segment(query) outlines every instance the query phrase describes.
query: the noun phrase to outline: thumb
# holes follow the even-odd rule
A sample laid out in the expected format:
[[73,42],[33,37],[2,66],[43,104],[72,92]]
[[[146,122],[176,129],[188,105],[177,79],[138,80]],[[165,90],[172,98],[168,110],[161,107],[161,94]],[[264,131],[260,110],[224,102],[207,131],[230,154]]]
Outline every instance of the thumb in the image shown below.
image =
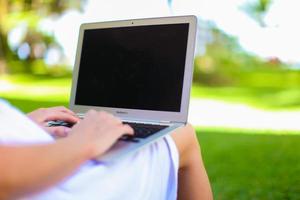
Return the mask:
[[71,129],[67,127],[63,126],[59,126],[55,127],[47,127],[45,128],[48,133],[54,137],[64,137],[68,136],[68,132],[69,133]]

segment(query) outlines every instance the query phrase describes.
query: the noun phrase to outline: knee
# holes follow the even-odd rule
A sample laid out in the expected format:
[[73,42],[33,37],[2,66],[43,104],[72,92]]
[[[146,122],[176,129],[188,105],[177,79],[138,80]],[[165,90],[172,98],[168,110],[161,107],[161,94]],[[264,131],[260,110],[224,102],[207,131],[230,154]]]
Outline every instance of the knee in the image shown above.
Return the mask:
[[187,124],[186,126],[182,127],[174,132],[173,131],[172,136],[176,144],[178,143],[178,146],[181,148],[178,150],[184,150],[189,147],[199,146],[195,129],[194,128],[191,124]]
[[197,151],[199,150],[200,146],[199,142],[198,141],[197,134],[194,128],[191,124],[188,123],[183,129],[184,134],[182,134],[183,136],[183,140],[185,140],[187,144],[186,145],[186,150],[192,150],[197,149]]
[[187,125],[179,129],[173,133],[172,132],[172,137],[178,149],[180,158],[180,166],[184,166],[188,159],[194,156],[193,155],[201,156],[200,153],[200,146],[198,142],[197,136],[195,130],[191,124],[187,124]]
[[184,130],[183,131],[185,132],[184,136],[186,139],[191,145],[196,143],[197,145],[198,143],[197,136],[196,132],[194,128],[191,124],[188,123],[187,125],[183,127]]

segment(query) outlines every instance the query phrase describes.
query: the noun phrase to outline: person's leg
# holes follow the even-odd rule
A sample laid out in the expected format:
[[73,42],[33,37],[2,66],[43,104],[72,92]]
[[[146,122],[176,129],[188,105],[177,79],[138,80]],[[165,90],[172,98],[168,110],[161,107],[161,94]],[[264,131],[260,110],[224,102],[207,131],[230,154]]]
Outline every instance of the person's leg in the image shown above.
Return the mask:
[[200,147],[196,136],[195,131],[192,126],[189,124],[177,130],[171,135],[178,149],[179,153],[179,172],[178,176],[179,180],[178,187],[178,199],[186,200],[190,200],[213,199],[212,193],[209,181],[202,159]]

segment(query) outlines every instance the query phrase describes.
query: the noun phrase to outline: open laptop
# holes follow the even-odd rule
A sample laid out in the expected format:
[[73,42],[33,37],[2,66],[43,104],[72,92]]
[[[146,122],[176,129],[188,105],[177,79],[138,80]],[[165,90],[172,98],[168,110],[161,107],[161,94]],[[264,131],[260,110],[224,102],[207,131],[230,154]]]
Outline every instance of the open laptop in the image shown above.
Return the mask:
[[176,17],[170,17],[116,21],[82,24],[80,30],[75,65],[73,75],[70,103],[70,109],[82,116],[90,109],[108,111],[133,127],[139,134],[132,137],[124,136],[105,154],[97,159],[101,161],[109,161],[120,158],[128,153],[133,152],[171,132],[175,129],[186,124],[187,120],[190,91],[192,80],[194,52],[197,20],[195,16],[180,16]]

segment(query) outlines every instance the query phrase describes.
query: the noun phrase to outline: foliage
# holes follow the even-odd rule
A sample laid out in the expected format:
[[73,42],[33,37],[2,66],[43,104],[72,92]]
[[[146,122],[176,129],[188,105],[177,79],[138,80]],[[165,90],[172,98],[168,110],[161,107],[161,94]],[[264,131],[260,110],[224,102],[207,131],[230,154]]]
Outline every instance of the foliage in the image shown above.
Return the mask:
[[[53,35],[40,31],[38,28],[40,21],[46,17],[51,16],[56,16],[62,14],[65,10],[74,8],[81,9],[84,1],[49,0],[50,1],[36,0],[25,1],[15,0],[11,1],[0,1],[0,74],[4,72],[17,73],[48,74],[53,74],[58,69],[60,72],[65,71],[71,71],[65,66],[57,65],[51,66],[56,69],[56,70],[52,70],[46,65],[44,59],[48,49],[54,49],[58,51],[62,51],[59,44],[54,39]],[[21,41],[14,47],[10,46],[8,42],[8,35],[18,28],[22,28],[25,33]],[[24,52],[24,48],[27,50],[21,56],[20,53]]]
[[205,85],[214,86],[225,86],[248,87],[256,86],[257,87],[282,87],[289,85],[289,87],[297,87],[300,82],[300,71],[291,70],[289,65],[283,63],[276,58],[265,60],[247,52],[240,47],[236,39],[225,34],[216,28],[212,28],[212,32],[211,32],[213,40],[206,45],[206,53],[203,55],[199,55],[195,58],[194,67],[194,82]]
[[264,19],[264,17],[270,6],[272,2],[272,0],[256,0],[252,1],[246,2],[242,8],[247,14],[258,22],[261,26],[265,26]]

